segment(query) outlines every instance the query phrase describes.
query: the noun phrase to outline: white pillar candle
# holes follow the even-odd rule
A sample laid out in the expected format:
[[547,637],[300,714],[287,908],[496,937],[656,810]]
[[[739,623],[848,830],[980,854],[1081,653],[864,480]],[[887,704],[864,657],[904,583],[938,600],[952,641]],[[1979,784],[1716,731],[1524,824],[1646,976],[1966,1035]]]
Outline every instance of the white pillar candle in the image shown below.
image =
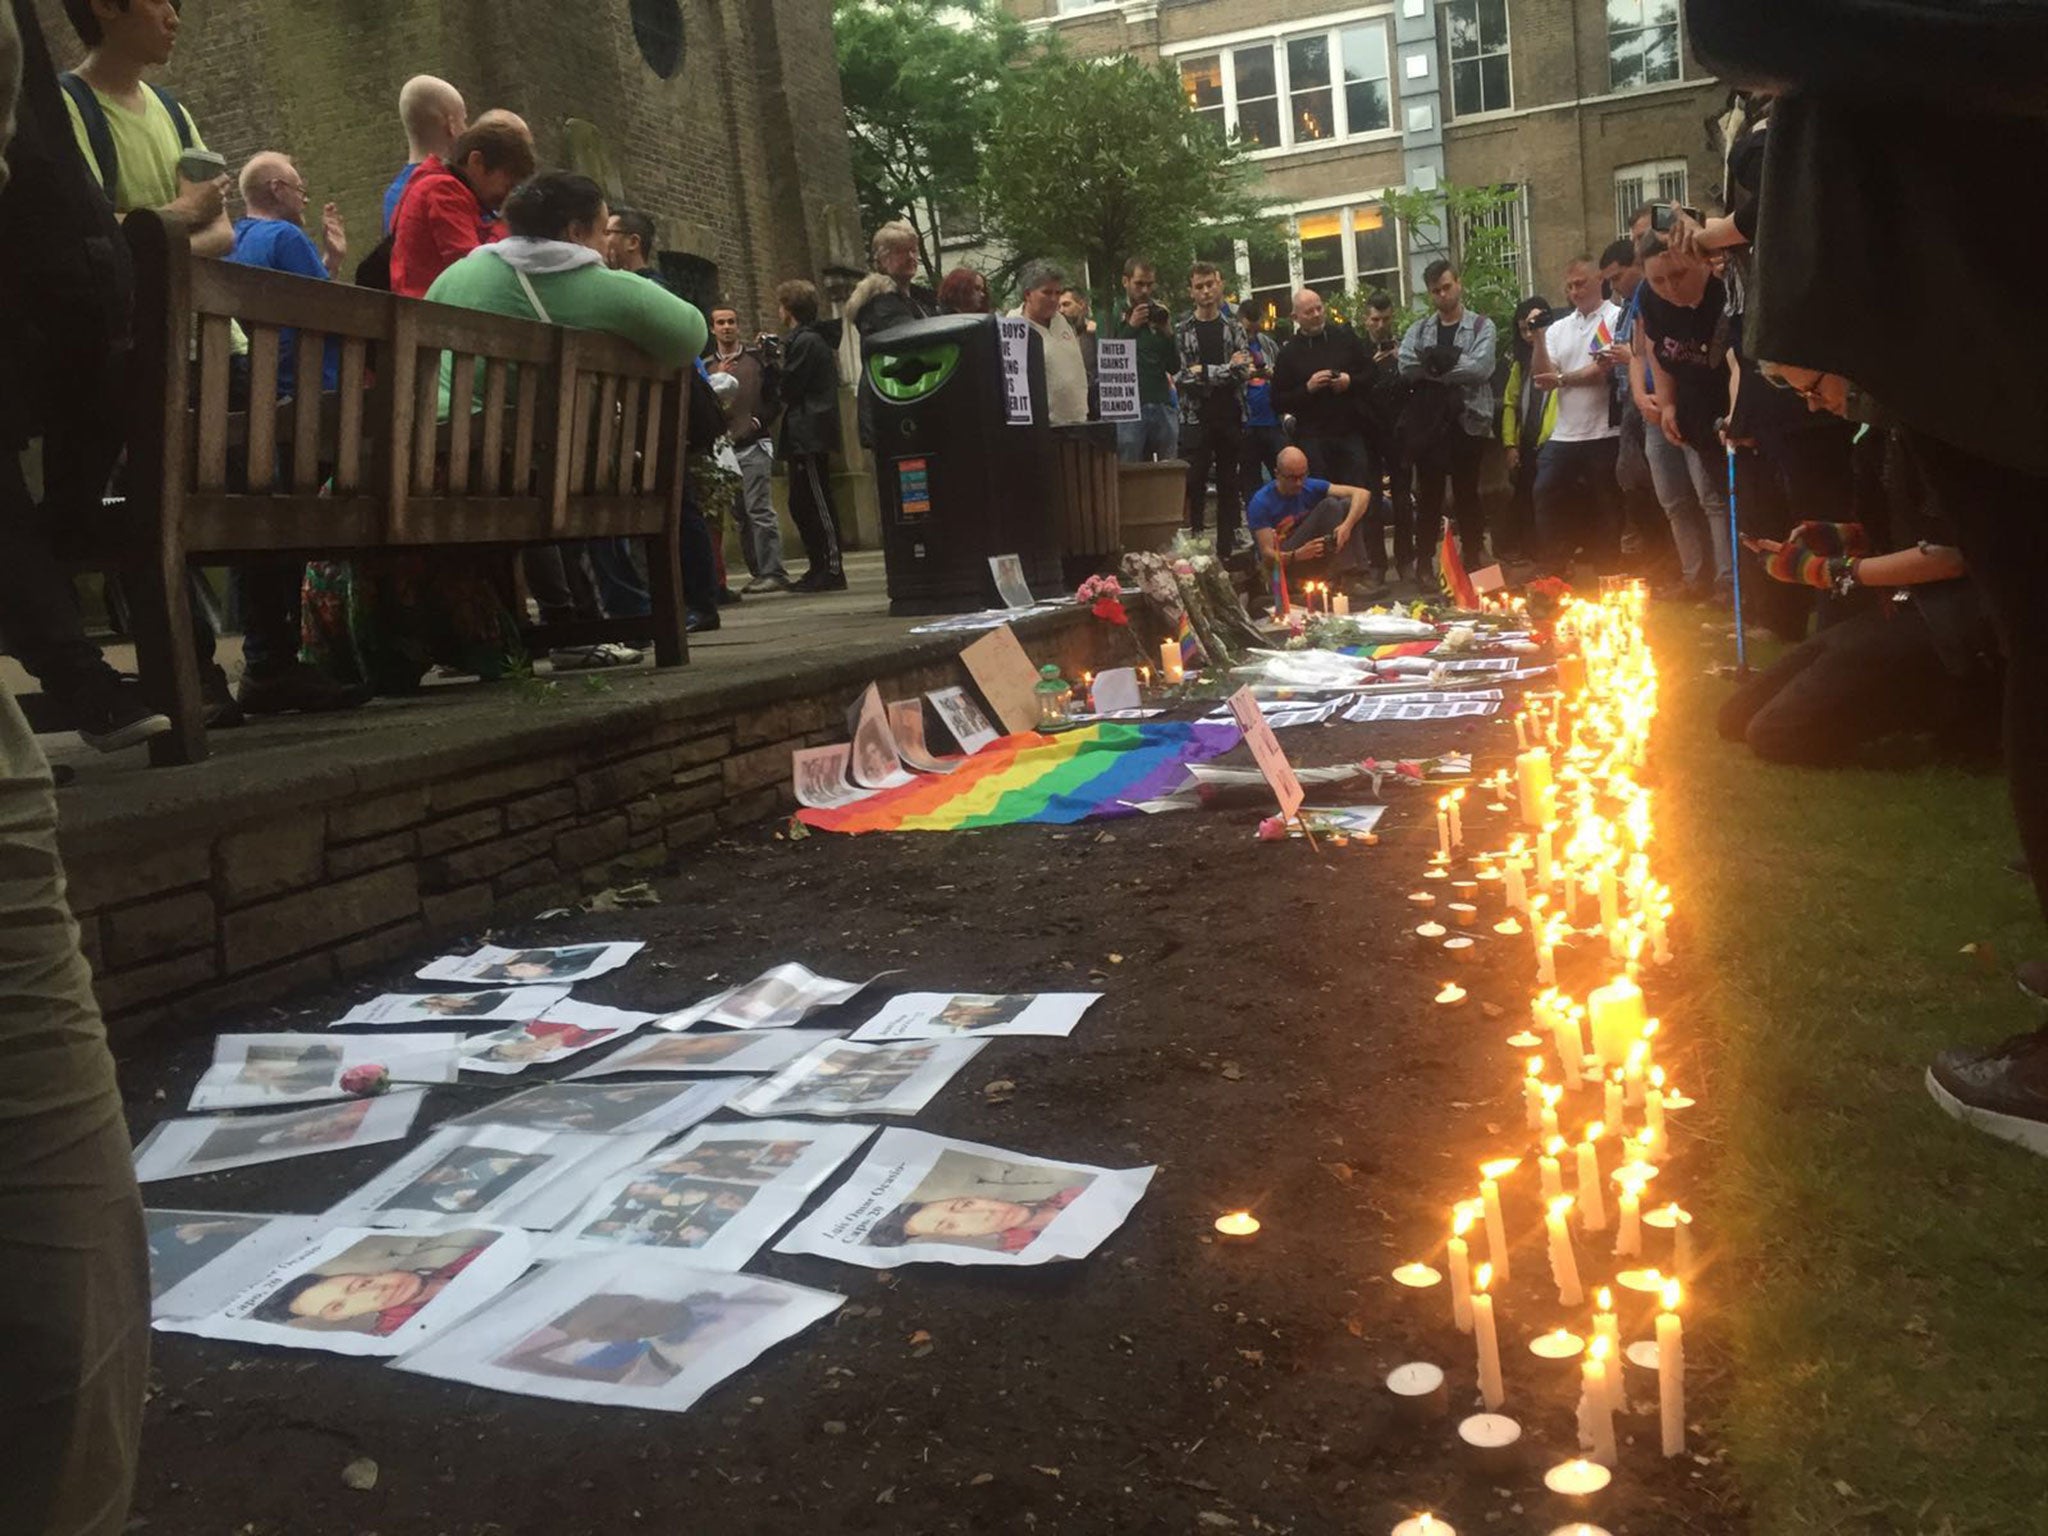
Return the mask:
[[1541,1198],[1546,1205],[1564,1196],[1560,1157],[1566,1146],[1562,1136],[1554,1136],[1546,1141],[1539,1163]]
[[1582,1367],[1582,1392],[1580,1406],[1581,1444],[1592,1461],[1611,1468],[1618,1462],[1618,1454],[1608,1382],[1610,1368],[1619,1370],[1619,1361],[1609,1362],[1610,1340],[1597,1336],[1590,1342]]
[[1536,853],[1535,870],[1538,888],[1546,893],[1552,888],[1554,879],[1554,860],[1553,837],[1556,823],[1546,820],[1541,826],[1536,843]]
[[[1640,1108],[1644,1106],[1646,1089],[1646,1066],[1649,1048],[1647,1039],[1639,1039],[1630,1049],[1624,1068],[1625,1104],[1630,1108]],[[1646,1027],[1646,1032],[1652,1031],[1656,1021],[1651,1020]]]
[[1548,1010],[1550,1029],[1559,1058],[1566,1088],[1577,1091],[1583,1084],[1581,1065],[1585,1054],[1577,1020],[1570,1004],[1561,1000]]
[[1438,854],[1441,859],[1448,860],[1451,848],[1451,841],[1448,806],[1448,797],[1440,797],[1437,804],[1436,820],[1438,843]]
[[1597,1141],[1603,1129],[1601,1122],[1593,1122],[1586,1129],[1585,1138],[1577,1148],[1576,1161],[1576,1197],[1584,1228],[1588,1232],[1604,1231],[1607,1225],[1602,1180],[1598,1157]]
[[1515,726],[1518,740],[1517,744],[1518,752],[1526,752],[1529,748],[1526,711],[1516,713]]
[[1625,1126],[1625,1094],[1622,1081],[1622,1072],[1618,1067],[1605,1079],[1603,1110],[1604,1117],[1619,1129]]
[[1464,841],[1462,827],[1461,804],[1464,793],[1462,789],[1452,793],[1448,798],[1448,808],[1450,828],[1450,841],[1453,848],[1461,847]]
[[1491,1162],[1482,1166],[1481,1200],[1492,1272],[1504,1279],[1512,1278],[1498,1178],[1518,1166],[1518,1158]]
[[1525,1119],[1530,1130],[1540,1129],[1542,1122],[1544,1084],[1542,1078],[1543,1059],[1539,1056],[1528,1057],[1524,1086]]
[[1552,771],[1549,752],[1539,747],[1517,753],[1516,764],[1520,817],[1526,825],[1540,826],[1544,823],[1552,786]]
[[1563,913],[1565,922],[1576,928],[1578,920],[1577,908],[1582,886],[1581,875],[1567,863],[1561,871],[1564,905]]
[[[1557,982],[1554,951],[1554,934],[1551,924],[1546,921],[1539,920],[1532,924],[1532,932],[1536,949],[1539,985],[1553,988]],[[1539,905],[1543,898],[1538,898]]]
[[1682,1325],[1677,1309],[1680,1301],[1680,1286],[1674,1281],[1663,1287],[1663,1307],[1656,1321],[1656,1340],[1658,1347],[1658,1382],[1663,1455],[1668,1458],[1682,1454],[1685,1449],[1685,1410],[1684,1359]]
[[1511,854],[1506,861],[1504,877],[1507,907],[1512,911],[1527,909],[1528,898],[1524,875],[1524,863],[1519,856]]
[[1346,593],[1340,591],[1333,597],[1333,612],[1338,616],[1348,616],[1351,611],[1350,599]]
[[1617,1256],[1640,1256],[1642,1243],[1640,1210],[1641,1186],[1639,1182],[1631,1181],[1623,1184],[1618,1200],[1617,1234],[1614,1252]]
[[1674,1202],[1647,1213],[1643,1218],[1644,1223],[1659,1228],[1670,1228],[1673,1234],[1672,1255],[1672,1272],[1681,1278],[1688,1278],[1692,1275],[1693,1257],[1692,1217]]
[[1545,1085],[1542,1090],[1542,1104],[1538,1129],[1545,1142],[1562,1135],[1558,1115],[1558,1107],[1564,1090],[1556,1085]]
[[1612,1412],[1623,1412],[1625,1407],[1621,1344],[1618,1316],[1614,1309],[1611,1289],[1603,1287],[1597,1292],[1593,1336],[1595,1340],[1606,1340],[1608,1403]]
[[1643,1103],[1645,1130],[1660,1154],[1665,1148],[1666,1125],[1664,1098],[1665,1073],[1661,1067],[1652,1067],[1649,1073],[1649,1085],[1644,1092]]
[[1560,1305],[1568,1307],[1582,1304],[1583,1292],[1572,1244],[1568,1222],[1572,1201],[1568,1196],[1550,1202],[1545,1219],[1550,1261],[1554,1279],[1558,1289]]
[[1492,1296],[1487,1292],[1492,1276],[1492,1265],[1481,1265],[1475,1277],[1475,1291],[1472,1297],[1473,1321],[1482,1404],[1491,1412],[1503,1406],[1505,1398]]
[[1670,909],[1663,903],[1661,887],[1654,889],[1648,908],[1648,922],[1653,962],[1660,965],[1669,963],[1672,957],[1668,936],[1667,921]]
[[1461,1204],[1454,1213],[1453,1231],[1448,1246],[1448,1267],[1455,1326],[1464,1333],[1472,1331],[1471,1275],[1467,1236],[1473,1220],[1471,1211]]
[[1645,1013],[1643,993],[1634,982],[1623,975],[1588,995],[1594,1050],[1606,1067],[1615,1068],[1625,1064],[1631,1047],[1643,1032]]

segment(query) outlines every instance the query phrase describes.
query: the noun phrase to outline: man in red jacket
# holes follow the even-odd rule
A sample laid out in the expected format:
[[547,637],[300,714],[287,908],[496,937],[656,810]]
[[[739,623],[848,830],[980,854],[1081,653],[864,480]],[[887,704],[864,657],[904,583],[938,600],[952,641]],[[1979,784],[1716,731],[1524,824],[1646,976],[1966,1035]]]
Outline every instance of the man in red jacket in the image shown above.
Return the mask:
[[408,297],[422,298],[435,279],[453,263],[496,236],[487,222],[514,187],[535,173],[533,138],[524,121],[506,111],[484,113],[454,144],[445,163],[432,155],[423,160],[400,201],[394,222],[390,269],[392,291]]

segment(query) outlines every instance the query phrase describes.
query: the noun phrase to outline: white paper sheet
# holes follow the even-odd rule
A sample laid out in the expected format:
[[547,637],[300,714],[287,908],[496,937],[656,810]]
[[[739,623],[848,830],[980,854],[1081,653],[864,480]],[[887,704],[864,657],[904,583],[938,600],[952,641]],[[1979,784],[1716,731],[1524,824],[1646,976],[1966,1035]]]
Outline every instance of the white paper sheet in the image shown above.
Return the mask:
[[848,711],[848,728],[852,748],[846,775],[855,786],[870,790],[893,788],[911,782],[911,775],[904,770],[878,686],[871,682]]
[[933,756],[926,742],[924,713],[925,705],[921,697],[908,700],[890,701],[886,706],[899,754],[906,765],[917,772],[944,774],[956,771],[963,759],[956,757],[943,759]]
[[195,1110],[272,1107],[349,1097],[340,1080],[352,1066],[384,1065],[392,1081],[439,1083],[454,1082],[465,1036],[458,1032],[339,1036],[296,1033],[225,1035],[216,1038],[212,1064],[199,1080],[187,1108]]
[[909,993],[896,997],[850,1036],[864,1042],[895,1040],[948,1040],[1005,1035],[1064,1037],[1070,1035],[1087,1009],[1100,999],[1102,993],[1007,994]]
[[741,1079],[722,1079],[690,1084],[573,1085],[565,1083],[550,1084],[511,1095],[443,1123],[447,1125],[497,1124],[553,1131],[618,1135],[657,1130],[670,1135],[689,1128],[718,1110],[742,1084]]
[[225,1293],[200,1306],[174,1310],[163,1307],[164,1298],[188,1291],[195,1277],[220,1271],[227,1256],[243,1248],[254,1235],[281,1222],[300,1222],[310,1228],[319,1225],[319,1218],[282,1216],[270,1213],[245,1213],[165,1208],[144,1210],[154,1316],[188,1315],[193,1311],[211,1311],[225,1299]]
[[984,1040],[953,1040],[916,1043],[868,1044],[840,1041],[823,1043],[769,1079],[746,1086],[728,1102],[731,1110],[752,1116],[800,1115],[913,1114],[923,1109],[942,1086],[983,1048]]
[[482,986],[530,983],[566,985],[594,978],[624,965],[645,946],[640,940],[537,948],[514,949],[485,945],[470,955],[440,957],[415,973],[420,979],[457,982]]
[[799,804],[812,808],[829,809],[866,799],[874,792],[849,783],[847,776],[853,749],[851,744],[841,743],[821,747],[795,750],[792,754],[792,778],[795,797]]
[[939,717],[964,753],[972,756],[998,739],[1000,734],[975,701],[960,686],[930,691],[926,696],[937,710]]
[[405,1233],[357,1228],[327,1229],[275,1264],[220,1309],[199,1317],[162,1319],[158,1328],[213,1338],[323,1350],[358,1356],[397,1356],[467,1313],[516,1280],[529,1264],[532,1246],[525,1233],[478,1227],[434,1233]]
[[414,994],[385,994],[354,1007],[330,1027],[353,1025],[382,1025],[408,1023],[469,1023],[538,1018],[554,1003],[570,994],[567,986],[520,986],[469,992]]
[[776,965],[749,982],[721,992],[683,1010],[655,1019],[656,1027],[677,1032],[704,1021],[741,1029],[776,1029],[792,1027],[814,1010],[847,1002],[878,977],[859,982],[847,982],[818,975],[797,962]]
[[777,1252],[812,1254],[881,1270],[912,1262],[1024,1266],[1087,1256],[1123,1223],[1153,1177],[1153,1167],[1118,1170],[1060,1162],[902,1128],[886,1129],[859,1167],[775,1247]]
[[611,1008],[567,999],[551,1005],[542,1018],[512,1026],[493,1035],[474,1037],[465,1048],[463,1070],[501,1074],[517,1073],[534,1066],[552,1064],[589,1049],[618,1040],[656,1019],[656,1014]]
[[[664,1135],[659,1130],[628,1135],[580,1134],[480,1124],[440,1126],[417,1146],[324,1212],[328,1224],[424,1231],[456,1225],[512,1226],[547,1229],[567,1217],[605,1177],[650,1153]],[[540,1198],[563,1180],[572,1184],[568,1193],[546,1202]]]
[[511,1294],[393,1364],[401,1370],[509,1392],[581,1403],[682,1412],[766,1350],[833,1312],[844,1297],[752,1276],[709,1272],[677,1255],[636,1250],[630,1253],[573,1259],[547,1265]]
[[1026,579],[1020,556],[1013,554],[989,556],[988,562],[998,593],[1007,608],[1015,610],[1032,608],[1035,604]]
[[1499,712],[1500,702],[1481,699],[1462,699],[1449,702],[1425,703],[1409,698],[1367,699],[1361,701],[1345,712],[1344,720],[1354,723],[1436,721],[1489,716]]
[[1104,669],[1095,676],[1090,690],[1089,707],[1098,714],[1113,714],[1123,711],[1134,711],[1142,708],[1142,698],[1136,669],[1132,666]]
[[1373,832],[1388,808],[1383,805],[1328,807],[1318,808],[1305,805],[1298,810],[1296,823],[1289,827],[1290,836],[1302,836],[1302,824],[1318,836],[1341,832],[1349,837]]
[[824,1041],[839,1038],[839,1031],[793,1029],[784,1031],[658,1034],[631,1042],[595,1064],[570,1075],[571,1081],[628,1073],[772,1073]]
[[676,1146],[646,1158],[604,1183],[545,1248],[546,1257],[631,1247],[690,1253],[694,1262],[708,1269],[738,1270],[797,1214],[806,1198],[869,1139],[875,1128],[863,1125],[818,1125],[792,1121],[767,1121],[742,1125],[704,1125]]
[[421,1089],[270,1114],[242,1114],[175,1119],[158,1124],[135,1148],[135,1175],[139,1183],[186,1176],[400,1139],[407,1134],[425,1096]]

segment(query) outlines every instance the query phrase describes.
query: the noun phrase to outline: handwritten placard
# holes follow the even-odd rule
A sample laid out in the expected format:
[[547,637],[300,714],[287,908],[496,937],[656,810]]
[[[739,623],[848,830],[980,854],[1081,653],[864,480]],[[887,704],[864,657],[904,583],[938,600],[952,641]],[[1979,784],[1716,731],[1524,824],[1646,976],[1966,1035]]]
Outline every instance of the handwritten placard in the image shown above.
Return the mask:
[[1230,697],[1229,705],[1257,765],[1276,795],[1283,818],[1293,818],[1304,800],[1304,791],[1250,687],[1246,686]]
[[1010,425],[1029,425],[1033,422],[1029,369],[1030,324],[1019,315],[998,318],[1007,420]]
[[1136,339],[1104,339],[1097,343],[1097,372],[1100,419],[1104,421],[1137,421],[1141,416]]

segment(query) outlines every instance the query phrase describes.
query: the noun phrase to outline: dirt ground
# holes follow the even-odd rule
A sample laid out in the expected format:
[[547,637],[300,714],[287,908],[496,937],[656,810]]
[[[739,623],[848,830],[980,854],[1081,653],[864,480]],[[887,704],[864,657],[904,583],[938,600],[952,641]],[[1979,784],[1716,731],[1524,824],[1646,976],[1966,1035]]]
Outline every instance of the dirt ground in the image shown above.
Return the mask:
[[[1403,1260],[1440,1257],[1450,1205],[1473,1192],[1480,1160],[1526,1150],[1515,1032],[1534,972],[1526,942],[1487,939],[1457,977],[1473,995],[1456,1010],[1431,1001],[1451,967],[1420,950],[1408,901],[1435,837],[1426,796],[1396,789],[1378,848],[1256,843],[1257,805],[1074,827],[789,841],[767,825],[708,848],[660,886],[660,907],[524,925],[514,943],[644,937],[643,956],[576,995],[640,1009],[679,1007],[785,958],[849,978],[896,966],[901,990],[1104,990],[1071,1040],[997,1039],[912,1122],[921,1128],[1063,1159],[1160,1170],[1129,1222],[1087,1260],[1013,1271],[920,1265],[889,1273],[764,1252],[748,1269],[845,1294],[847,1305],[676,1416],[507,1396],[390,1371],[366,1360],[158,1334],[134,1529],[157,1533],[736,1532],[1383,1532],[1424,1507],[1465,1531],[1543,1532],[1580,1518],[1636,1536],[1745,1530],[1711,1440],[1671,1463],[1659,1457],[1654,1377],[1634,1370],[1616,1483],[1589,1501],[1548,1494],[1540,1472],[1574,1452],[1577,1367],[1533,1358],[1526,1341],[1564,1322],[1544,1259],[1532,1161],[1508,1182],[1515,1278],[1498,1289],[1509,1412],[1526,1428],[1521,1465],[1483,1468],[1454,1431],[1477,1404],[1471,1341],[1452,1328],[1447,1290],[1407,1291],[1388,1276]],[[153,1206],[317,1212],[394,1159],[392,1144],[150,1186]],[[1281,742],[1304,765],[1475,748],[1482,774],[1508,761],[1514,737],[1505,720],[1289,729]],[[135,1135],[181,1108],[210,1047],[195,1039],[135,1046],[123,1068]],[[1453,1385],[1449,1417],[1419,1427],[1397,1422],[1382,1378],[1410,1359],[1443,1364]],[[311,1025],[409,976],[410,964],[362,986],[229,1020],[223,1029]],[[1687,1323],[1694,1424],[1712,1416],[1723,1357],[1710,1309]],[[581,1061],[472,1089],[432,1091],[421,1126],[585,1064]],[[1654,1193],[1691,1200],[1703,1180],[1698,1133],[1675,1118],[1677,1152]],[[1210,1242],[1214,1216],[1244,1206],[1265,1224],[1249,1245]],[[1659,972],[1650,1000],[1683,1042],[1672,975]],[[1623,1339],[1648,1335],[1648,1305],[1624,1292]],[[361,1456],[378,1463],[374,1490],[345,1487],[341,1468]],[[1466,823],[1479,847],[1507,820],[1477,807]],[[873,1000],[810,1019],[852,1027]],[[1705,1068],[1680,1050],[1673,1077],[1697,1082]],[[1580,1245],[1589,1276],[1613,1262]]]

